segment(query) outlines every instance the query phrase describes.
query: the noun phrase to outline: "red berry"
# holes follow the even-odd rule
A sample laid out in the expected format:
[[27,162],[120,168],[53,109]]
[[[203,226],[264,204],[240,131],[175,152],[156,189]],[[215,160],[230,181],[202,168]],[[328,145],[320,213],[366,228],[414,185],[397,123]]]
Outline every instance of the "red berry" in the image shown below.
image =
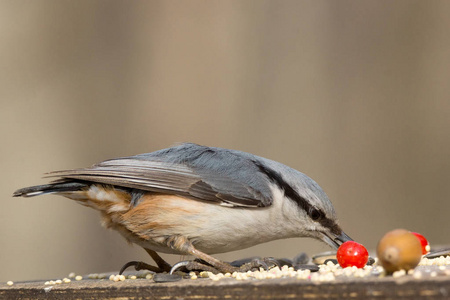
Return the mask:
[[410,232],[413,234],[418,238],[421,244],[422,248],[422,253],[423,255],[427,254],[430,250],[430,247],[428,242],[424,236],[420,234],[415,232]]
[[347,241],[340,246],[337,252],[337,258],[338,262],[342,268],[350,267],[355,266],[358,268],[363,268],[368,261],[369,255],[367,249],[362,245],[356,242],[352,241]]

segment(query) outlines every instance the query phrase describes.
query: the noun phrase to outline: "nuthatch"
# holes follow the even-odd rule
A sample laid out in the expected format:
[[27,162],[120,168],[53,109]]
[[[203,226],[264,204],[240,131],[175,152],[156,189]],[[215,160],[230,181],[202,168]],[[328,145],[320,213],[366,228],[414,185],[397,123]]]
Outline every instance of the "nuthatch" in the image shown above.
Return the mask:
[[220,272],[232,272],[238,269],[209,255],[237,250],[278,239],[297,237],[311,237],[322,241],[335,248],[351,238],[345,234],[338,224],[333,206],[325,193],[316,182],[304,174],[280,163],[240,151],[209,147],[188,143],[146,154],[107,160],[87,168],[53,172],[48,177],[59,178],[49,184],[18,189],[13,195],[27,197],[55,193],[77,201],[82,204],[100,211],[104,226],[117,230],[127,241],[143,247],[157,263],[158,267],[146,266],[153,271],[168,271],[172,268],[155,252],[196,256]]

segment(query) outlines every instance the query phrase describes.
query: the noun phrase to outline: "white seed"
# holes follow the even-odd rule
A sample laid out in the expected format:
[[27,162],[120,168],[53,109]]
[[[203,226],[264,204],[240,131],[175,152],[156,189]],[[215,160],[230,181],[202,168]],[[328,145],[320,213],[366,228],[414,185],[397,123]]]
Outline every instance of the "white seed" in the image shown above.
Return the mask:
[[67,278],[63,278],[63,282],[66,283],[70,283],[71,281],[71,280]]
[[57,284],[61,284],[62,282],[63,281],[59,279],[54,282]]
[[391,275],[395,278],[400,277],[406,275],[406,271],[404,270],[398,270],[400,271],[396,271]]
[[194,275],[191,275],[190,279],[194,280],[198,278],[196,274],[192,274]]
[[153,277],[153,275],[152,274],[148,274],[144,277],[147,279],[152,279]]
[[73,278],[77,275],[73,272],[72,272],[68,274],[68,278]]
[[79,281],[83,279],[84,278],[80,275],[76,275],[78,276],[75,276],[75,280]]
[[126,277],[123,275],[119,275],[119,280],[121,281],[125,281]]
[[15,283],[13,281],[9,281],[5,284],[9,285],[7,286],[11,286]]
[[133,275],[130,275],[128,278],[132,280],[138,279],[137,278],[137,276]]
[[329,274],[326,274],[324,279],[326,280],[324,281],[331,281],[335,280],[335,277],[333,273],[328,273]]

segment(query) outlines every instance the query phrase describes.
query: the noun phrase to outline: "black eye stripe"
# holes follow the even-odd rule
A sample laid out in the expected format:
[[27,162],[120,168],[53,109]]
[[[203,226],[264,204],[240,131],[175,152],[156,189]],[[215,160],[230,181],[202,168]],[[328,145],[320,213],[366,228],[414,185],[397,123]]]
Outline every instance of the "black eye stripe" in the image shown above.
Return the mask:
[[281,189],[284,190],[285,195],[297,203],[301,208],[307,212],[308,212],[311,207],[312,207],[307,201],[307,200],[302,197],[286,182],[284,180],[279,173],[271,169],[267,168],[263,166],[257,162],[255,162],[256,165],[262,173],[263,173],[273,182]]
[[[330,229],[333,233],[340,234],[342,230],[340,228],[334,221],[326,217],[325,213],[321,210],[315,207],[309,203],[306,199],[301,196],[282,178],[281,174],[271,169],[266,167],[255,161],[254,163],[259,169],[264,174],[281,189],[284,190],[285,195],[289,198],[296,202],[298,206],[306,212],[315,221],[319,222],[323,226]],[[313,218],[312,214],[314,214],[314,218]]]
[[318,221],[324,217],[325,217],[324,213],[320,210],[316,208],[312,207],[311,207],[308,212],[308,214],[311,218],[312,220],[317,221]]

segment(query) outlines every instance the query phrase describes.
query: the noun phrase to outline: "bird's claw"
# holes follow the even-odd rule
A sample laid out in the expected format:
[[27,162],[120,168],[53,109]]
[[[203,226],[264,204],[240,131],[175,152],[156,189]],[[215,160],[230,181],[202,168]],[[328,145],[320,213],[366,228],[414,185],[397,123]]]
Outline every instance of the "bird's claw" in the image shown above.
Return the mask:
[[264,268],[262,269],[268,270],[269,268],[277,266],[280,267],[280,264],[278,260],[272,257],[267,257],[265,258],[253,258],[250,262],[242,264],[242,265],[238,267],[238,271],[241,272],[246,272],[255,269]]
[[162,272],[160,268],[148,264],[141,261],[131,261],[127,263],[120,269],[119,274],[120,275],[122,275],[124,271],[128,268],[132,266],[134,267],[136,271],[145,270],[147,270],[158,273]]
[[172,274],[178,270],[182,268],[184,268],[188,270],[188,271],[197,270],[205,271],[215,273],[213,274],[220,273],[220,271],[219,270],[211,266],[201,262],[194,260],[192,261],[182,261],[177,263],[173,265],[170,271],[170,274]]
[[235,261],[230,264],[223,262],[223,265],[215,267],[201,260],[183,261],[174,264],[170,271],[170,275],[179,270],[185,269],[189,271],[204,271],[211,272],[215,274],[220,273],[235,272],[246,272],[253,269],[257,269],[262,268],[266,270],[272,267],[276,266],[281,267],[280,262],[276,259],[271,257],[265,258],[260,258],[259,257],[255,258],[247,259]]

